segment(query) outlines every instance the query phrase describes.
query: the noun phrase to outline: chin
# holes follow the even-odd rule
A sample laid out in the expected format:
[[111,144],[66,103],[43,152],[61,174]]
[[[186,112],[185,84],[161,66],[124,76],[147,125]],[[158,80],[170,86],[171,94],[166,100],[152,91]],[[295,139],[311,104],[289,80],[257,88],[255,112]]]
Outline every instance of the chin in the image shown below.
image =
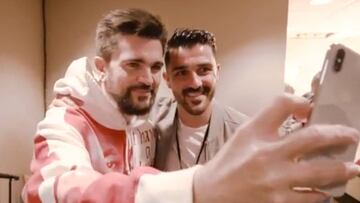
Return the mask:
[[206,108],[190,108],[186,110],[188,111],[187,112],[192,115],[200,115],[205,112]]
[[144,103],[140,103],[136,104],[136,106],[138,109],[142,109],[151,108],[151,104],[148,102]]

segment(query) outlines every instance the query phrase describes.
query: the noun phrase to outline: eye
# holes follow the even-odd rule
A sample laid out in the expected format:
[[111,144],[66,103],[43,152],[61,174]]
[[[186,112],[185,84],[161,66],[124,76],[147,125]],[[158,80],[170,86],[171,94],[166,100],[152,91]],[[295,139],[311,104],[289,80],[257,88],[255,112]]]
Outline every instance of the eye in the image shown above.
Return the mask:
[[138,62],[130,62],[126,64],[126,67],[130,69],[137,69],[141,67],[141,64]]
[[157,73],[162,69],[162,65],[158,64],[154,65],[151,67],[151,72],[153,73]]
[[186,76],[187,72],[186,70],[178,70],[180,71],[176,71],[174,74],[175,77],[184,76]]
[[210,71],[211,73],[213,69],[212,68],[207,66],[202,66],[204,67],[200,67],[198,70],[198,74],[201,75],[205,75],[210,73]]

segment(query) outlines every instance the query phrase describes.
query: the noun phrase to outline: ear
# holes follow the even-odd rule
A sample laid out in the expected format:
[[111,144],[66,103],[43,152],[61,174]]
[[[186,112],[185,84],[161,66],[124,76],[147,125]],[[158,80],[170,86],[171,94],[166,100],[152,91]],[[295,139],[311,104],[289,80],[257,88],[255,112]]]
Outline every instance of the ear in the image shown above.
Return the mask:
[[163,78],[166,82],[168,87],[171,88],[171,85],[169,81],[169,77],[167,71],[165,70],[162,75],[163,75]]
[[99,72],[104,73],[105,71],[106,65],[106,61],[104,60],[105,59],[99,56],[95,56],[94,59],[94,63],[96,67]]
[[216,79],[219,80],[219,76],[221,68],[221,65],[219,64],[217,64],[217,68],[216,66],[217,70]]

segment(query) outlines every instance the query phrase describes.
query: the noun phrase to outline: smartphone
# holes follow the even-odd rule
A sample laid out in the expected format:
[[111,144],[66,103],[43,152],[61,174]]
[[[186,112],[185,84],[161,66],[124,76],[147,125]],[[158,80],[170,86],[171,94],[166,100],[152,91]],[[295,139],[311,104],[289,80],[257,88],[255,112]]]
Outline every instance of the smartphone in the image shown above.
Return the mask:
[[[356,128],[356,129],[360,130],[360,55],[352,50],[340,44],[333,44],[327,52],[323,65],[321,76],[319,89],[314,97],[314,107],[308,124],[340,124]],[[358,145],[354,145],[349,147],[346,151],[337,154],[324,152],[324,156],[319,158],[332,158],[341,160],[345,162],[356,162],[355,157]],[[345,185],[327,189],[322,190],[336,197],[342,196],[345,192]]]

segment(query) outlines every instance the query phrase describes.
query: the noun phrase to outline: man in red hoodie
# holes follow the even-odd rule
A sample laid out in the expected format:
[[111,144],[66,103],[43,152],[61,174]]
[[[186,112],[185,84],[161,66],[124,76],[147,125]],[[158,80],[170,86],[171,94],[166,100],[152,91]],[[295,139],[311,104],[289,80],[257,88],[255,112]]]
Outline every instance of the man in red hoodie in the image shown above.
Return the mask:
[[152,106],[159,82],[163,63],[164,45],[166,41],[166,30],[159,19],[146,11],[135,9],[113,11],[104,17],[98,24],[96,36],[96,45],[97,55],[94,60],[94,66],[85,58],[75,60],[68,69],[64,77],[58,80],[53,88],[57,99],[48,110],[44,119],[38,124],[34,142],[34,155],[31,165],[32,175],[23,190],[23,198],[25,202],[33,203],[40,202],[132,202],[140,203],[151,202],[161,203],[170,202],[198,203],[227,202],[292,202],[297,203],[322,201],[327,196],[315,190],[306,193],[293,190],[294,187],[306,187],[313,188],[324,187],[345,182],[359,173],[359,169],[355,165],[334,161],[312,162],[298,161],[306,155],[336,146],[344,147],[358,142],[358,132],[350,128],[339,126],[315,126],[301,130],[289,137],[281,138],[277,137],[277,129],[291,113],[303,118],[308,116],[310,109],[309,104],[300,98],[282,96],[236,131],[234,135],[212,160],[203,166],[199,165],[188,169],[169,173],[163,173],[151,167],[155,156],[155,140],[154,124],[145,117]]

